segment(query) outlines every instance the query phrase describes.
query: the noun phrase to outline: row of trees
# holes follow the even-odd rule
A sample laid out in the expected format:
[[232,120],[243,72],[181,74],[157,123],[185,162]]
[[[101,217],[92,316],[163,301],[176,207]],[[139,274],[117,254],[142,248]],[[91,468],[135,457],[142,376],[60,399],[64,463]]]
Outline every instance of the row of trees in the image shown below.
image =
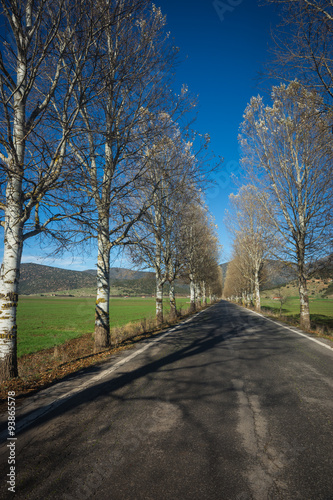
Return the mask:
[[[272,242],[269,220],[263,207],[267,201],[267,197],[264,193],[260,193],[254,185],[249,184],[241,187],[237,195],[230,194],[230,200],[231,210],[226,213],[226,224],[233,237],[233,257],[231,262],[228,267],[224,287],[224,295],[239,301],[241,300],[244,305],[255,305],[256,310],[260,312],[260,288],[265,277],[265,261],[268,257]],[[263,206],[257,201],[262,198]]]
[[151,202],[133,229],[135,244],[129,246],[129,255],[133,263],[137,266],[155,269],[156,279],[156,316],[158,324],[163,322],[163,285],[168,282],[171,311],[171,315],[176,317],[177,313],[174,290],[174,281],[179,278],[186,279],[190,285],[190,308],[193,312],[201,299],[206,304],[206,288],[210,296],[221,296],[221,283],[218,264],[219,248],[214,224],[202,200],[200,189],[202,173],[197,160],[192,151],[192,142],[183,144],[179,128],[173,126],[145,153],[149,167],[144,187],[139,193],[145,198],[139,202],[143,206],[148,198]]
[[323,0],[276,0],[282,7],[283,28],[275,36],[276,44],[275,53],[276,57],[270,67],[270,74],[288,82],[272,88],[271,105],[265,105],[261,96],[253,97],[246,109],[239,136],[242,153],[242,163],[252,185],[241,188],[237,196],[230,197],[235,210],[229,217],[234,235],[234,257],[226,283],[225,293],[229,296],[245,296],[254,291],[256,309],[260,308],[259,286],[265,258],[269,256],[294,263],[297,270],[300,300],[300,322],[302,327],[310,328],[309,304],[307,286],[308,274],[316,260],[332,252],[332,164],[333,156],[332,71],[332,4]]
[[[192,268],[192,254],[198,253],[197,245],[207,248],[203,240],[195,239],[200,225],[205,226],[212,240],[216,238],[201,202],[195,194],[203,182],[203,172],[197,156],[207,137],[198,145],[198,138],[190,137],[184,116],[196,105],[184,86],[178,96],[172,90],[172,76],[177,59],[177,50],[170,45],[165,28],[165,20],[159,8],[145,0],[1,0],[2,43],[0,57],[0,99],[2,110],[0,121],[1,207],[3,212],[4,254],[1,270],[0,319],[0,380],[17,376],[16,344],[17,340],[16,314],[21,257],[24,242],[32,237],[52,238],[65,250],[95,238],[98,247],[95,334],[96,351],[110,344],[109,293],[110,253],[115,246],[134,244],[138,245],[129,253],[139,256],[155,268],[160,286],[167,280],[171,284],[180,273]],[[191,280],[197,286],[210,281],[202,273],[198,258],[195,262]],[[209,254],[216,263],[216,245]],[[146,257],[152,250],[154,259]],[[160,301],[160,288],[156,297]],[[187,243],[183,240],[188,232]]]

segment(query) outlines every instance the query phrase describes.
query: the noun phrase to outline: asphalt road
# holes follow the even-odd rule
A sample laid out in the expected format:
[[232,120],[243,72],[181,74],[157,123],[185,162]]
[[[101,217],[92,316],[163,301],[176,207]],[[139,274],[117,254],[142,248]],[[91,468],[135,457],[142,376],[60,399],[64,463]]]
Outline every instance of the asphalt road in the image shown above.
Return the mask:
[[107,500],[274,500],[333,500],[333,350],[239,307],[222,301],[160,338],[158,342],[140,344],[103,367],[97,367],[69,381],[66,389],[75,388],[58,406],[44,404],[45,414],[18,433],[15,445],[15,495],[7,490],[6,476],[9,472],[8,458],[10,450],[6,443],[2,443],[0,498],[74,500],[96,499]]

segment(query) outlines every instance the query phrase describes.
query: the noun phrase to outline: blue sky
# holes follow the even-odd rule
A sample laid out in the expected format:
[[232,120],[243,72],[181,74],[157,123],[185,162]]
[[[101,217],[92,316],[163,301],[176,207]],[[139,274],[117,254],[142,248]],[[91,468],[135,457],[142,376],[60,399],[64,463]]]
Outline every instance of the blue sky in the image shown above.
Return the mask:
[[264,83],[259,81],[258,76],[270,56],[269,48],[271,44],[271,29],[277,24],[278,19],[275,7],[271,5],[259,6],[255,0],[225,0],[216,2],[203,0],[163,0],[158,3],[167,16],[168,28],[175,39],[176,45],[180,47],[184,61],[178,70],[178,80],[188,84],[189,90],[198,96],[199,101],[198,116],[196,127],[200,132],[208,132],[211,138],[211,147],[214,153],[224,158],[224,165],[216,180],[218,184],[207,193],[207,203],[219,228],[218,232],[221,244],[224,248],[223,261],[228,260],[230,253],[230,235],[226,232],[223,222],[224,213],[228,205],[228,197],[231,192],[236,192],[237,188],[232,182],[231,173],[239,177],[241,173],[239,165],[239,151],[237,138],[239,126],[246,106],[252,96],[271,88],[272,82]]
[[[258,82],[258,74],[270,56],[269,49],[271,42],[270,31],[278,21],[275,7],[271,5],[259,6],[255,0],[219,0],[214,2],[210,0],[156,0],[156,5],[160,6],[167,19],[167,28],[180,50],[181,63],[177,70],[176,80],[178,85],[185,83],[193,94],[198,95],[198,116],[195,128],[201,133],[208,133],[211,138],[211,148],[215,154],[224,157],[224,166],[216,178],[217,185],[207,193],[206,201],[218,227],[220,243],[225,249],[220,261],[227,261],[230,256],[230,238],[223,224],[224,211],[228,206],[228,195],[237,190],[231,179],[230,174],[240,175],[237,135],[245,108],[251,97],[263,92],[263,84]],[[57,259],[43,259],[43,252],[29,240],[23,254],[23,262],[32,262],[66,268],[81,270],[95,267],[95,254],[73,257],[66,255]],[[113,265],[128,267],[126,259],[115,258]],[[273,82],[265,84],[268,90]]]

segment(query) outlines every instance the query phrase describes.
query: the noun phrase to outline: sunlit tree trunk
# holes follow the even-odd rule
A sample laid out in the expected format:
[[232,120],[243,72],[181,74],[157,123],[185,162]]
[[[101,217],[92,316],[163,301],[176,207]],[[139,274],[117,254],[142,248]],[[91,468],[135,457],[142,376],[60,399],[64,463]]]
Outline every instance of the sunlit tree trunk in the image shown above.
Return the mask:
[[170,315],[172,319],[175,319],[177,316],[176,300],[175,295],[175,288],[173,282],[170,283],[169,292],[170,310]]
[[110,291],[109,286],[110,257],[109,230],[108,216],[107,214],[104,218],[100,217],[99,230],[97,239],[98,243],[97,276],[97,288],[95,314],[95,352],[106,348],[110,345],[110,331],[109,308]]
[[257,266],[255,269],[254,281],[255,301],[255,307],[256,311],[260,312],[261,308],[260,295],[260,289],[259,274],[259,270]]
[[156,321],[158,325],[163,324],[163,287],[164,281],[161,276],[162,262],[162,243],[161,239],[162,229],[162,223],[161,208],[160,201],[158,197],[158,192],[155,196],[156,201],[155,208],[155,226],[156,230],[155,235],[155,265],[156,287]]
[[301,328],[303,328],[307,330],[310,329],[310,320],[309,303],[307,286],[306,279],[300,278],[299,279],[299,284],[300,306],[300,324]]
[[163,322],[163,282],[160,277],[158,272],[156,272],[156,321],[158,325],[162,324]]
[[196,308],[199,309],[200,309],[201,305],[201,293],[200,286],[197,282],[195,285],[195,290]]
[[195,284],[193,280],[193,276],[191,273],[189,277],[190,283],[190,311],[191,313],[196,311],[196,297]]
[[203,305],[206,306],[207,304],[206,290],[206,286],[204,281],[202,281],[202,288],[201,286],[202,292],[202,297]]
[[0,321],[1,328],[0,343],[0,379],[3,380],[18,376],[17,361],[17,334],[16,317],[18,297],[19,272],[22,253],[23,243],[21,216],[21,208],[20,203],[15,203],[15,199],[19,190],[19,181],[8,186],[8,190],[13,192],[7,197],[10,202],[6,214],[3,263],[1,269]]
[[305,273],[304,250],[304,245],[303,241],[299,242],[297,259],[298,265],[298,281],[300,301],[300,327],[309,330],[311,325],[310,320],[309,302],[307,286],[307,282]]

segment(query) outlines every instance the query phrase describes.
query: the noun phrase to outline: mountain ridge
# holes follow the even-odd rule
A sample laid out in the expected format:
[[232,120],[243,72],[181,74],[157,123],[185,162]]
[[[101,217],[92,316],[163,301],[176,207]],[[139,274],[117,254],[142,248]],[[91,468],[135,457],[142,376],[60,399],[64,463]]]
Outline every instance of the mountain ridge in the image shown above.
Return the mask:
[[[32,263],[23,263],[21,267],[19,289],[19,294],[23,294],[28,295],[32,294],[47,293],[84,288],[96,288],[96,270],[87,270],[81,271],[71,270],[38,264]],[[150,281],[154,280],[154,273],[143,271],[135,271],[123,268],[110,268],[110,281],[124,282],[127,286],[134,282],[139,280]],[[141,288],[136,285],[136,289]]]
[[[110,279],[119,280],[134,280],[141,279],[147,277],[153,277],[155,276],[153,272],[145,271],[138,271],[125,268],[113,267],[110,270]],[[82,271],[92,275],[96,276],[97,271],[94,269],[89,269],[84,271]]]
[[[265,278],[261,288],[263,291],[287,284],[297,279],[297,265],[293,262],[286,262],[270,259],[266,259],[264,266],[264,272]],[[308,280],[315,278],[322,279],[326,279],[333,278],[333,254],[331,254],[308,265]],[[223,275],[223,280],[225,280],[229,261],[220,265]]]

